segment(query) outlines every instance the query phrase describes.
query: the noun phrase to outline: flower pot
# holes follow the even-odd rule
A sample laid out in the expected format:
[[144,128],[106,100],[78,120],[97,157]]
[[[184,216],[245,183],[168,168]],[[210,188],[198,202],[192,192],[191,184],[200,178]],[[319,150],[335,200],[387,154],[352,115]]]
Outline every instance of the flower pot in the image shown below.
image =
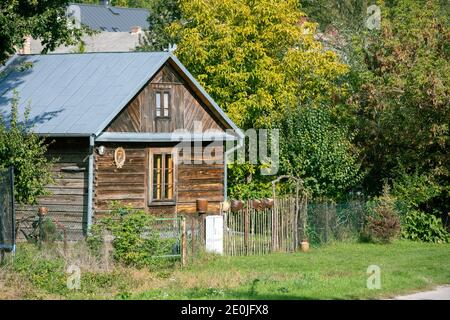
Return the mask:
[[48,214],[48,208],[46,207],[39,207],[38,211],[38,215],[39,217],[43,217]]
[[244,203],[243,201],[239,200],[233,200],[231,203],[231,209],[233,212],[238,211],[242,209],[243,209]]
[[255,199],[251,201],[252,207],[253,208],[256,210],[261,210],[263,207],[262,202],[259,200]]
[[196,200],[197,208],[197,212],[200,214],[205,214],[207,212],[208,206],[208,200],[204,199],[198,199]]
[[301,250],[302,252],[306,252],[309,251],[309,244],[308,240],[303,240],[301,243]]
[[262,200],[262,201],[264,209],[265,208],[269,208],[269,209],[273,207],[274,201],[273,199],[269,198],[265,199]]

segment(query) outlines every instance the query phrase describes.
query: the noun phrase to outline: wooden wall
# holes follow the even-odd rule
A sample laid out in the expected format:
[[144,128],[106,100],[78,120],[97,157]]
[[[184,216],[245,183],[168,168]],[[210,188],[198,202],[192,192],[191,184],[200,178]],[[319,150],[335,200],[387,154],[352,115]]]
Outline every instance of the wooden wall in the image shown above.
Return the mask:
[[[21,217],[25,214],[36,214],[39,206],[44,206],[49,208],[49,215],[53,220],[57,220],[67,228],[69,239],[74,240],[83,238],[83,232],[87,225],[87,192],[88,170],[88,139],[56,139],[50,146],[48,152],[48,158],[58,159],[52,169],[54,180],[54,184],[47,186],[47,190],[51,193],[51,195],[39,198],[39,204],[32,206],[17,206],[17,218]],[[81,170],[73,171],[65,171],[70,167],[79,167]]]
[[[110,132],[172,132],[178,129],[185,129],[191,132],[193,131],[195,121],[202,121],[203,131],[208,129],[222,131],[223,130],[213,116],[169,65],[165,65],[155,76],[151,81],[128,105],[110,124],[105,131]],[[172,104],[170,112],[170,119],[160,118],[155,118],[155,89],[169,89],[171,93]]]
[[[94,209],[97,217],[107,213],[109,204],[113,201],[120,201],[125,204],[129,204],[136,208],[142,208],[152,213],[169,215],[177,213],[188,214],[196,212],[196,198],[207,198],[210,202],[210,213],[219,213],[219,203],[223,200],[224,188],[224,169],[223,164],[208,164],[204,163],[196,164],[179,164],[175,170],[175,191],[176,205],[170,206],[148,205],[149,149],[162,146],[154,144],[150,145],[131,143],[125,144],[117,143],[104,144],[106,150],[103,156],[95,154],[94,195]],[[121,146],[126,152],[126,161],[122,168],[117,168],[114,162],[114,149]],[[224,147],[216,148],[218,154],[222,155]],[[192,159],[200,160],[200,155],[192,155]]]
[[[196,199],[205,198],[209,200],[212,212],[218,213],[220,201],[223,201],[224,187],[224,171],[223,164],[180,164],[176,170],[176,206],[148,206],[148,149],[154,147],[166,147],[170,145],[163,145],[131,143],[127,144],[103,144],[108,148],[104,156],[95,155],[95,212],[100,215],[107,211],[109,203],[114,200],[118,200],[138,208],[143,208],[154,213],[196,213]],[[207,108],[171,66],[166,64],[110,124],[104,131],[111,132],[172,132],[178,129],[185,129],[190,132],[194,131],[195,121],[201,121],[203,130],[211,130],[223,131],[224,129]],[[155,118],[155,92],[159,89],[170,90],[172,102],[170,112],[170,118]],[[127,155],[125,165],[120,169],[116,168],[114,161],[114,149],[120,146],[125,149]],[[192,159],[199,159],[199,155],[191,155]],[[223,147],[219,152],[223,156]]]

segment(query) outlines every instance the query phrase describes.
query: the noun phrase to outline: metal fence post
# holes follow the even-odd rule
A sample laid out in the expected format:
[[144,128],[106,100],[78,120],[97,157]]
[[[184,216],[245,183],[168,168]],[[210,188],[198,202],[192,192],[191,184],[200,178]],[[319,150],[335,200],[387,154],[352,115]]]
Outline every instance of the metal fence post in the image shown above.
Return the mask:
[[186,230],[186,218],[183,216],[181,219],[181,227],[182,231],[181,238],[182,236],[181,243],[181,262],[182,266],[185,266],[186,264],[187,248],[187,244],[186,237],[187,239]]
[[247,204],[247,208],[244,209],[244,246],[245,254],[247,255],[249,250],[248,249],[249,231],[249,213],[250,207],[249,209],[250,203],[249,201]]

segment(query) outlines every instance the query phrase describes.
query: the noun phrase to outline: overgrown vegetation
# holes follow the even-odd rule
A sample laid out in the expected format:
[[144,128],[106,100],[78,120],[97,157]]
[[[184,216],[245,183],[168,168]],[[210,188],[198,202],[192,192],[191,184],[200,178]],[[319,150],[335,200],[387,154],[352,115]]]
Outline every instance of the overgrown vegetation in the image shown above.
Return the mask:
[[417,210],[414,210],[407,213],[403,220],[402,227],[402,234],[403,238],[412,240],[416,241],[433,242],[435,243],[448,242],[449,238],[449,234],[444,228],[440,220],[434,216]]
[[[58,246],[44,247],[40,250],[30,244],[21,244],[17,250],[15,260],[0,268],[0,299],[9,299],[196,299],[363,299],[384,298],[417,290],[422,290],[449,283],[450,275],[448,268],[449,261],[449,244],[431,244],[407,241],[395,241],[389,246],[375,244],[339,243],[311,249],[309,253],[279,254],[244,257],[222,257],[207,255],[185,268],[160,269],[153,271],[144,268],[140,270],[113,264],[108,265],[101,259],[91,254],[89,249],[82,242],[69,247],[66,253]],[[380,265],[382,272],[382,285],[380,290],[369,290],[366,286],[367,275],[366,270],[369,264]],[[67,280],[72,274],[66,272],[71,264],[80,267],[81,277],[80,288],[71,290],[67,288]]]
[[399,236],[400,232],[400,217],[396,209],[395,200],[389,193],[389,189],[386,185],[382,196],[376,198],[368,203],[368,214],[366,218],[366,224],[362,236],[366,240],[372,241],[374,242],[389,243]]
[[0,169],[4,169],[12,166],[14,167],[14,182],[15,200],[22,204],[36,204],[39,196],[48,194],[44,187],[53,181],[51,170],[53,160],[46,157],[48,145],[43,137],[39,136],[32,131],[33,128],[32,119],[30,119],[30,109],[26,107],[23,117],[19,114],[19,97],[15,91],[11,101],[11,112],[9,118],[5,120],[0,113]]
[[172,253],[176,245],[176,239],[170,238],[163,238],[155,226],[155,217],[147,213],[143,210],[136,210],[131,207],[118,202],[111,203],[111,213],[106,217],[101,218],[91,227],[90,234],[87,240],[89,245],[94,252],[99,254],[102,246],[105,241],[105,237],[109,234],[112,238],[113,256],[116,261],[125,265],[132,266],[140,268],[145,267],[155,267],[168,262],[168,259],[161,259],[160,256],[173,254]]

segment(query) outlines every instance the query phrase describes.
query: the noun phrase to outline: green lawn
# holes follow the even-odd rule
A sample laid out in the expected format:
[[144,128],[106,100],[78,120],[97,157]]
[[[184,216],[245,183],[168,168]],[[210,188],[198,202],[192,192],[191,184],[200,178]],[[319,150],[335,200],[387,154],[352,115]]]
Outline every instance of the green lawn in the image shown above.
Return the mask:
[[[225,257],[206,255],[197,259],[195,263],[183,268],[179,266],[139,270],[131,267],[113,266],[106,268],[104,262],[92,256],[83,244],[71,246],[64,256],[60,247],[45,247],[41,250],[29,244],[20,244],[13,262],[0,268],[0,299],[363,299],[388,298],[394,295],[429,289],[437,285],[450,284],[450,244],[429,244],[405,241],[398,241],[392,244],[383,245],[356,243],[338,243],[311,249],[309,253],[276,254],[242,257]],[[377,290],[366,289],[367,276],[366,271],[369,265],[378,265],[381,269],[381,289]],[[67,286],[67,266],[74,264],[81,268],[81,289],[71,291]]]
[[[314,249],[307,253],[283,254],[274,254],[262,256],[236,257],[219,257],[179,270],[167,277],[167,282],[158,286],[159,288],[132,294],[129,298],[136,299],[362,299],[385,298],[398,294],[407,293],[418,290],[429,289],[438,284],[450,284],[450,244],[428,244],[405,241],[398,241],[392,244],[386,245],[347,243],[340,243]],[[367,276],[366,272],[368,265],[377,264],[381,269],[381,290],[369,290],[366,286]]]

